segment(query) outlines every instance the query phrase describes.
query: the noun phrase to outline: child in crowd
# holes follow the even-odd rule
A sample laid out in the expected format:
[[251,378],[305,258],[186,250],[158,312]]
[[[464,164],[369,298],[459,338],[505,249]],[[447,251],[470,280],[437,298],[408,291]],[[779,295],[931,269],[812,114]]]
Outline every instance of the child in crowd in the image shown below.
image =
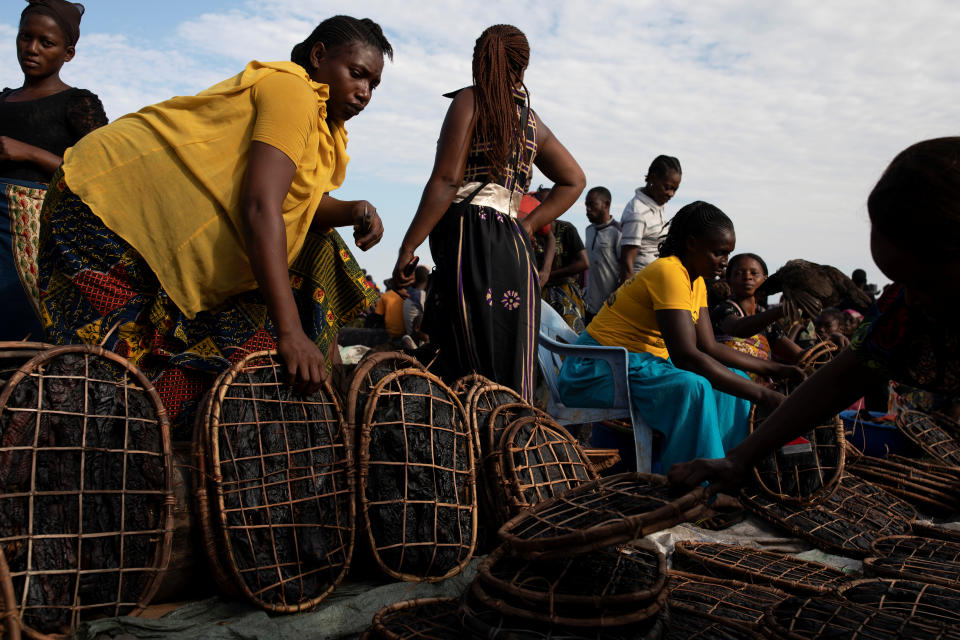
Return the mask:
[[[735,491],[760,459],[854,402],[872,386],[891,380],[953,398],[960,396],[960,326],[956,321],[960,303],[952,292],[960,278],[960,136],[923,141],[897,154],[870,194],[867,205],[871,223],[870,248],[877,267],[893,281],[855,333],[850,347],[797,388],[750,437],[722,458],[696,460],[673,467],[669,474],[672,482],[689,486],[709,481],[712,491]],[[903,211],[910,211],[911,224],[903,225]]]
[[584,298],[586,313],[585,323],[589,324],[611,293],[616,290],[619,283],[619,248],[621,236],[620,224],[610,216],[611,194],[607,188],[600,186],[589,189],[585,200],[586,214],[590,223],[586,230],[586,251],[590,267],[587,273],[587,280]]
[[843,330],[844,318],[844,313],[834,307],[828,307],[822,311],[820,315],[815,319],[814,323],[817,338],[821,341],[831,341],[841,348],[849,345],[849,339]]
[[682,173],[679,161],[676,157],[660,155],[653,160],[645,177],[646,182],[645,186],[637,189],[634,196],[625,207],[620,221],[622,234],[620,244],[620,281],[624,282],[640,271],[658,257],[658,248],[665,226],[663,215],[664,206],[674,195],[680,184]]

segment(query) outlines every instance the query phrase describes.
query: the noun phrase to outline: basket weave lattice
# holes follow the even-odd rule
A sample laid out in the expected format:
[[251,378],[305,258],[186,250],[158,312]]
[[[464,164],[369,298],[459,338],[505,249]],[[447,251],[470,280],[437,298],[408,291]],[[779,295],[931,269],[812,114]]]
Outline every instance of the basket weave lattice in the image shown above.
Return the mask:
[[371,636],[386,640],[464,640],[464,630],[459,618],[459,600],[452,598],[423,598],[398,602],[385,607],[376,613],[368,631]]
[[732,626],[724,623],[702,618],[685,611],[684,615],[671,615],[669,626],[661,640],[764,640],[765,636],[753,631]]
[[458,398],[465,407],[467,406],[467,400],[470,392],[476,387],[494,384],[490,379],[476,373],[469,373],[456,380],[451,386],[451,390]]
[[18,613],[16,597],[8,566],[2,551],[0,551],[0,637],[4,640],[21,640],[21,625]]
[[668,604],[673,617],[692,615],[746,630],[759,630],[762,626],[765,611],[788,596],[786,593],[773,588],[731,580],[726,580],[671,571],[668,578],[667,590],[669,591]]
[[960,512],[960,484],[955,479],[921,468],[895,462],[889,459],[862,456],[847,467],[850,473],[873,483],[894,495],[926,512],[946,514]]
[[142,373],[122,357],[94,346],[73,345],[38,350],[9,377],[0,397],[0,546],[5,554],[25,634],[65,633],[84,618],[101,615],[135,615],[148,605],[169,563],[173,523],[172,463],[169,424],[156,391]]
[[577,443],[567,432],[547,418],[537,417],[528,417],[515,420],[501,437],[499,449],[500,462],[493,477],[502,478],[501,491],[496,494],[505,521],[512,515],[571,489],[597,478],[584,453]]
[[594,473],[599,474],[611,468],[621,461],[619,450],[610,448],[586,448],[584,451],[590,464],[593,469]]
[[960,543],[960,530],[943,526],[939,526],[931,523],[917,521],[913,523],[912,527],[914,535],[926,538],[931,538]]
[[729,545],[718,543],[702,543],[690,541],[681,541],[674,546],[673,567],[687,572],[702,573],[722,578],[731,578],[750,583],[767,584],[791,593],[815,595],[834,593],[847,579],[844,573],[827,565],[798,559],[787,555],[744,546]]
[[465,633],[475,638],[485,638],[489,640],[661,640],[667,617],[664,610],[658,615],[637,624],[615,627],[599,627],[593,628],[553,625],[544,620],[535,620],[507,615],[479,601],[473,593],[472,589],[468,589],[461,602],[459,616]]
[[[508,387],[494,383],[475,385],[467,394],[467,399],[464,407],[474,439],[474,455],[476,460],[481,461],[494,450],[499,441],[495,441],[488,435],[488,422],[492,413],[501,406],[519,404],[523,406],[528,406],[517,392]],[[509,414],[505,414],[503,418],[508,418]]]
[[489,555],[480,565],[477,578],[493,590],[513,596],[517,600],[545,605],[551,615],[558,615],[567,605],[609,607],[633,605],[642,606],[658,596],[663,589],[666,578],[666,559],[662,553],[646,549],[627,547],[622,549],[610,548],[562,558],[534,561],[511,555],[505,547],[501,546]]
[[[368,397],[375,387],[377,383],[387,375],[398,370],[410,368],[423,368],[419,361],[415,358],[400,351],[370,352],[356,366],[351,377],[346,400],[345,417],[348,428],[355,432],[359,427],[359,423],[363,418]],[[351,445],[354,444],[351,438]]]
[[[778,501],[807,505],[824,501],[836,490],[843,472],[845,461],[845,438],[841,419],[837,416],[815,428],[761,460],[754,469],[754,478],[760,488]],[[749,423],[751,433],[758,429],[764,418],[755,405],[751,410]]]
[[471,594],[479,603],[496,610],[505,616],[524,619],[536,622],[541,621],[553,625],[580,628],[591,628],[620,627],[641,623],[656,617],[665,607],[667,591],[663,590],[653,599],[640,605],[611,606],[601,601],[585,605],[567,603],[562,606],[556,606],[538,601],[523,600],[514,593],[501,591],[477,579],[471,586]]
[[741,491],[741,501],[744,506],[760,517],[810,542],[816,547],[836,554],[862,558],[871,554],[870,545],[879,537],[908,533],[916,516],[915,510],[904,502],[861,480],[846,474],[837,491],[825,502],[816,506],[804,507],[777,502],[755,489]]
[[960,466],[960,443],[935,417],[919,411],[903,411],[897,417],[897,425],[900,431],[927,453],[941,463],[955,468]]
[[[309,396],[299,397],[286,383],[286,373],[273,352],[260,352],[246,356],[218,378],[205,407],[206,437],[204,443],[209,460],[209,488],[213,510],[200,513],[214,575],[232,586],[231,590],[268,612],[292,613],[311,609],[324,599],[343,578],[349,568],[354,542],[354,509],[352,475],[342,417],[335,397],[328,384]],[[205,491],[198,491],[199,502],[207,502]]]
[[477,537],[477,505],[472,439],[462,406],[450,389],[431,373],[408,368],[391,374],[378,383],[367,404],[360,440],[359,463],[359,495],[360,507],[375,559],[385,572],[398,579],[436,581],[458,574],[472,557]]
[[839,590],[839,594],[849,601],[874,607],[898,615],[910,618],[915,617],[933,622],[957,625],[960,621],[960,590],[929,583],[909,580],[865,579],[850,583]]
[[516,552],[530,558],[562,555],[593,550],[629,541],[683,522],[694,520],[706,510],[706,493],[702,487],[675,499],[670,494],[670,488],[665,476],[637,473],[625,473],[596,480],[545,501],[511,519],[500,530],[499,535]]
[[810,598],[791,597],[771,608],[766,617],[767,627],[779,638],[794,640],[811,640],[825,638],[848,638],[854,640],[889,640],[893,638],[908,640],[952,640],[960,638],[960,632],[922,620],[915,620],[870,607],[839,599],[814,597]]
[[890,536],[876,540],[873,545],[874,557],[868,558],[864,561],[864,569],[876,575],[922,581],[960,589],[960,543],[912,536]]
[[796,365],[804,370],[807,375],[811,375],[818,369],[831,361],[840,348],[831,341],[823,341],[807,349],[801,356]]

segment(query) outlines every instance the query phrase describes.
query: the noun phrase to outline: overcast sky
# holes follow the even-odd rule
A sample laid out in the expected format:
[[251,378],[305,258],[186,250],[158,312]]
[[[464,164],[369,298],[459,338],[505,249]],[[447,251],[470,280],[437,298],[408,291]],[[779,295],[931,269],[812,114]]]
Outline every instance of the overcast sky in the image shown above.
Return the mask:
[[[473,42],[486,25],[513,22],[527,34],[532,52],[526,80],[535,110],[580,162],[590,186],[605,185],[613,192],[612,212],[618,217],[656,154],[677,155],[684,169],[682,185],[666,214],[695,199],[711,201],[733,218],[737,232],[737,250],[759,253],[774,268],[797,256],[851,270],[863,266],[874,281],[884,282],[869,257],[866,196],[886,164],[906,145],[925,138],[957,134],[960,75],[960,13],[953,2],[929,0],[905,2],[841,1],[828,3],[743,1],[668,3],[659,2],[474,0],[439,2],[268,0],[226,2],[221,0],[143,2],[127,0],[88,0],[75,60],[64,66],[64,80],[99,94],[111,119],[174,95],[195,93],[240,71],[248,60],[288,59],[290,49],[326,17],[340,12],[379,21],[396,52],[368,109],[348,124],[351,164],[338,197],[369,199],[381,212],[387,231],[380,246],[358,257],[379,281],[387,277],[432,165],[438,131],[448,103],[440,94],[469,84]],[[15,87],[23,83],[13,47],[21,2],[6,1],[0,21],[0,38],[8,42],[8,56],[0,68],[0,85]],[[583,231],[586,224],[582,199],[564,216]],[[426,246],[418,252],[429,264]]]

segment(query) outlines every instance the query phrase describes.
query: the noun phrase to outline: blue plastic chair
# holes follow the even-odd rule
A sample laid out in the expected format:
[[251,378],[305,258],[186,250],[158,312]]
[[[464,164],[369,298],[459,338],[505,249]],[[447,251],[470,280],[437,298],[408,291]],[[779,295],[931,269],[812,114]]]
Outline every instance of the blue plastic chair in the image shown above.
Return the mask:
[[[577,334],[552,307],[541,301],[541,321],[539,335],[538,359],[550,394],[547,411],[560,425],[582,424],[606,420],[628,418],[632,425],[636,450],[637,471],[650,473],[652,461],[652,430],[633,407],[628,379],[628,353],[625,348],[619,347],[576,345]],[[611,370],[611,381],[614,388],[613,403],[607,408],[570,407],[561,400],[557,385],[557,379],[564,357],[575,356],[596,358],[607,362]]]

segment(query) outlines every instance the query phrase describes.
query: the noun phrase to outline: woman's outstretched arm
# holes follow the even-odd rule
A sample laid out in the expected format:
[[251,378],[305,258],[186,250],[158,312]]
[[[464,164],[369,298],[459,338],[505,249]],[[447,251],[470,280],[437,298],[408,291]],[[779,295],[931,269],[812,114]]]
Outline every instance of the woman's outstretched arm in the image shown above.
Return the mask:
[[405,269],[413,257],[416,250],[425,240],[449,207],[458,190],[464,171],[470,143],[474,120],[474,93],[471,87],[457,93],[449,107],[440,132],[433,170],[424,188],[418,208],[401,244],[393,275],[395,286],[402,287],[411,284],[414,278],[412,273],[405,273]]

